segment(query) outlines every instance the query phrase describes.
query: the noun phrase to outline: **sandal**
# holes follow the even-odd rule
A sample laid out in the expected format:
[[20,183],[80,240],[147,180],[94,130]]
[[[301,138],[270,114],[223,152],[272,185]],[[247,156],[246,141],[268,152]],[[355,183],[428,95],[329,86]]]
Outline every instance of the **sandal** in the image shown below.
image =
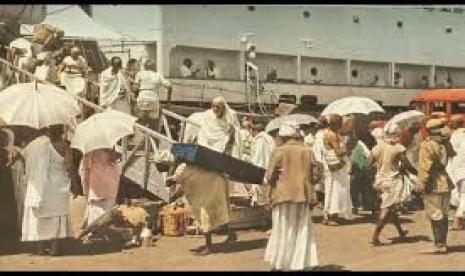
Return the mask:
[[338,226],[341,225],[337,222],[333,220],[328,220],[327,224],[325,225],[332,226]]
[[207,246],[206,246],[199,251],[194,253],[194,255],[199,256],[206,256],[211,254],[212,253],[210,248]]
[[386,245],[378,240],[373,240],[369,243],[373,246],[376,247]]

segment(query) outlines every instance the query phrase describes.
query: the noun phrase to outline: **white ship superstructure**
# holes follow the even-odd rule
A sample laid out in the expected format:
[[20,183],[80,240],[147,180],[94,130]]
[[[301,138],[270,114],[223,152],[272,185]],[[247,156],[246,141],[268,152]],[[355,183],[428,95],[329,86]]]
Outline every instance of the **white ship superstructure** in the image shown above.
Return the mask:
[[[324,104],[335,98],[355,93],[381,101],[386,106],[406,106],[411,95],[421,89],[437,87],[461,87],[465,86],[465,27],[465,15],[459,7],[446,12],[439,7],[350,6],[238,5],[121,5],[93,6],[94,19],[105,23],[136,40],[152,41],[147,56],[157,61],[158,69],[178,84],[178,92],[173,94],[174,99],[182,100],[207,99],[215,92],[231,90],[230,101],[243,101],[243,93],[233,97],[234,91],[244,91],[245,50],[248,43],[256,44],[256,57],[252,62],[258,67],[259,79],[264,81],[263,88],[278,95],[284,94],[295,95],[298,103],[302,95],[315,95],[319,103]],[[195,79],[182,79],[180,69],[185,58],[192,60],[192,70],[200,70]],[[205,69],[208,61],[213,61],[221,74],[216,80],[205,80]],[[277,77],[267,83],[267,78],[274,69]]]

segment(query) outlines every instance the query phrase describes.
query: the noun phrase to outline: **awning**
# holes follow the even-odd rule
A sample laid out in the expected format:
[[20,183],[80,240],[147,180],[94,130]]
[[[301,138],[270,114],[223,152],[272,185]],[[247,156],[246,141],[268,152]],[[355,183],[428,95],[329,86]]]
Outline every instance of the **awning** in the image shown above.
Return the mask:
[[[47,5],[47,15],[42,23],[48,24],[56,27],[64,31],[65,35],[65,38],[73,38],[85,40],[125,40],[125,37],[118,33],[111,30],[105,26],[100,25],[90,17],[77,5]],[[21,25],[21,35],[32,35],[34,26],[32,25]]]
[[43,21],[46,15],[46,5],[0,5],[0,22],[12,22],[22,24],[35,24],[39,23]]

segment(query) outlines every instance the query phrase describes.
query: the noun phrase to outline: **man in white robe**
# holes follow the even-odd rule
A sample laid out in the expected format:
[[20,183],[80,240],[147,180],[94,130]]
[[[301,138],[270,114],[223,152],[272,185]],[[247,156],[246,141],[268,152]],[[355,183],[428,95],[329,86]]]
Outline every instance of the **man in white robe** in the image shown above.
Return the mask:
[[342,117],[334,114],[330,116],[329,123],[329,127],[325,131],[323,141],[324,145],[323,150],[325,161],[328,167],[325,176],[325,204],[324,211],[325,217],[323,223],[326,225],[334,226],[338,225],[337,218],[340,216],[347,220],[351,220],[353,218],[352,213],[352,202],[350,192],[350,186],[349,165],[347,151],[344,138],[340,133],[342,129]]
[[[229,182],[223,174],[214,171],[210,171],[200,167],[188,165],[181,165],[177,169],[173,179],[178,183],[182,185],[188,201],[194,211],[193,213],[205,233],[206,245],[203,247],[199,247],[196,253],[202,255],[207,255],[211,253],[212,247],[212,233],[222,226],[224,226],[228,232],[228,237],[225,242],[229,242],[237,240],[237,234],[228,227],[230,210],[229,203]],[[235,111],[229,108],[224,98],[218,97],[212,100],[212,108],[201,113],[195,113],[194,120],[201,125],[196,134],[193,128],[189,133],[188,142],[192,142],[196,140],[198,144],[207,148],[241,159],[240,132],[240,125]]]
[[61,85],[65,87],[67,92],[75,96],[85,96],[86,83],[85,79],[87,75],[89,68],[87,62],[81,54],[81,51],[79,47],[73,47],[71,50],[71,55],[66,57],[62,62],[61,69],[62,72],[60,76]]
[[[252,154],[251,159],[252,164],[265,169],[268,167],[270,157],[273,150],[276,147],[274,139],[269,134],[264,131],[265,128],[263,124],[254,124],[253,127],[253,132],[255,141]],[[251,189],[252,195],[252,205],[258,205],[263,206],[266,201],[267,194],[263,186],[254,184]]]
[[[22,241],[31,242],[38,242],[38,254],[45,254],[44,241],[52,240],[52,250],[51,254],[58,254],[59,249],[59,240],[72,236],[69,214],[69,202],[71,182],[66,169],[66,163],[65,158],[57,151],[52,143],[52,139],[48,136],[40,136],[30,143],[27,146],[21,153],[25,160],[26,166],[27,189],[24,204],[24,214],[22,228]],[[49,135],[55,138],[63,134],[62,130],[59,134]]]
[[271,264],[274,270],[304,270],[318,265],[318,259],[312,219],[313,193],[313,186],[318,174],[315,169],[316,163],[312,150],[303,144],[298,131],[298,125],[294,122],[286,122],[280,126],[279,135],[283,140],[283,144],[275,148],[272,152],[269,165],[265,176],[267,185],[271,187],[270,202],[272,209],[272,231],[265,252],[264,260]]
[[454,150],[457,154],[448,162],[446,169],[455,187],[451,192],[451,204],[457,207],[456,213],[454,217],[454,221],[451,230],[460,230],[462,227],[461,219],[465,216],[465,123],[462,117],[456,116],[451,119],[454,130],[450,138],[450,142]]
[[[314,140],[312,145],[312,149],[315,156],[316,161],[323,165],[324,175],[329,174],[329,169],[326,163],[324,156],[324,145],[323,141],[325,129],[327,128],[328,124],[326,117],[323,116],[319,118],[318,122],[319,128],[314,136]],[[329,180],[323,176],[320,180],[315,186],[316,196],[318,200],[318,207],[323,210],[324,207],[325,185],[325,180]],[[304,142],[305,144],[305,139]]]
[[121,58],[117,57],[113,57],[111,60],[111,66],[105,70],[100,74],[100,82],[99,105],[105,108],[110,107],[113,109],[115,109],[116,102],[123,87],[128,89],[127,83],[122,71],[122,62]]

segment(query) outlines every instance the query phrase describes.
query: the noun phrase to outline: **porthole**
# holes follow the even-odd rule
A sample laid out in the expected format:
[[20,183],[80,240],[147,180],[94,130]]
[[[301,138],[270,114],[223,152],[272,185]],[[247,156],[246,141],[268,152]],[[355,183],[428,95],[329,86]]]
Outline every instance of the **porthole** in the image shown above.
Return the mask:
[[357,78],[358,76],[358,71],[354,69],[355,70],[352,70],[351,74],[353,78]]
[[305,12],[304,10],[302,14],[304,18],[309,18],[311,14],[309,10],[305,10]]
[[353,18],[353,22],[357,24],[360,22],[360,18],[356,15],[354,15]]
[[447,27],[446,29],[446,33],[452,33],[453,30],[452,27]]
[[398,22],[397,20],[397,26],[399,29],[403,27],[403,23],[400,19]]
[[318,73],[318,69],[316,67],[312,67],[310,71],[310,72],[312,76],[316,76]]
[[247,9],[252,12],[255,11],[255,6],[247,6]]

